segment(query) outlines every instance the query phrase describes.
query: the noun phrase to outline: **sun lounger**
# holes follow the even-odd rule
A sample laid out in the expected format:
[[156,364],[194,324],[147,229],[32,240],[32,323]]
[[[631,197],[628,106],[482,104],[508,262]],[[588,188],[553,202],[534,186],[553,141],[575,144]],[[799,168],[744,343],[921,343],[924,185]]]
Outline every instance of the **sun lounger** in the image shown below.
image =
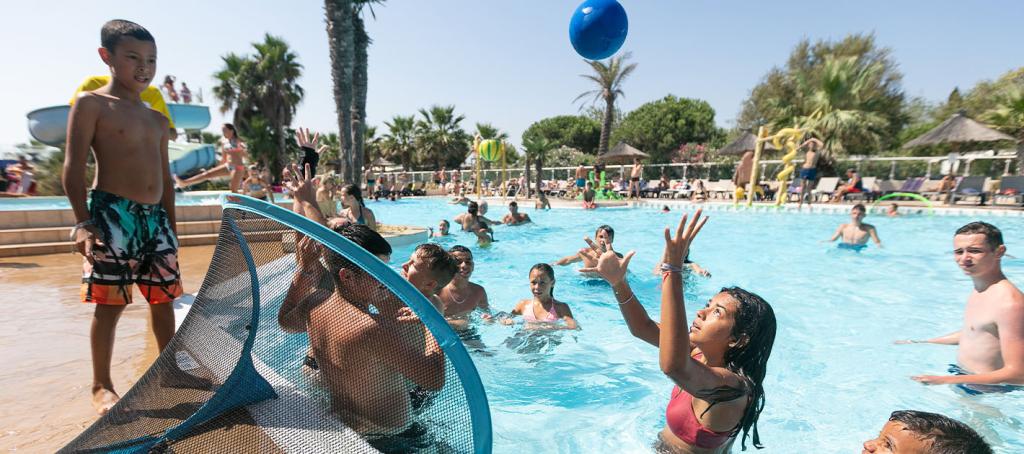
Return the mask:
[[839,177],[823,177],[818,182],[816,189],[812,190],[811,195],[814,200],[821,200],[823,195],[826,198],[830,197],[836,190],[839,184]]
[[[927,180],[922,183],[917,193],[931,200],[941,200],[943,195],[945,192],[939,190],[942,184],[942,180]],[[957,177],[957,181],[959,181],[961,177]]]
[[870,201],[877,198],[876,177],[862,177],[862,184],[863,192],[857,193],[848,193],[843,196],[844,200],[863,200]]
[[956,204],[957,200],[975,197],[979,198],[979,205],[984,205],[986,198],[986,192],[984,188],[986,179],[984,176],[966,176],[959,181],[950,199],[950,204]]
[[900,192],[899,189],[904,183],[904,181],[898,180],[884,180],[877,183],[878,193],[883,195],[892,193],[896,192]]
[[1009,200],[1010,204],[1019,205],[1024,205],[1024,176],[1005,176],[1001,179],[999,188],[993,197],[993,206]]

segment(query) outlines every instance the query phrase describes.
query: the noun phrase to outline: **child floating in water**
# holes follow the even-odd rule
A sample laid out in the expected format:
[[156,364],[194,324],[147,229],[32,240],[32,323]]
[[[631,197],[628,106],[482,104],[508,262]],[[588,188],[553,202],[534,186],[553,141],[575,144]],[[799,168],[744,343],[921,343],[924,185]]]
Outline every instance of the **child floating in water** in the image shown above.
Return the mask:
[[[554,299],[553,292],[555,281],[554,272],[550,265],[543,263],[538,263],[531,268],[529,276],[533,298],[520,301],[512,311],[511,315],[522,315],[527,328],[562,329],[578,329],[578,325],[575,320],[568,305]],[[506,318],[501,322],[507,325],[514,323],[511,318]],[[554,326],[560,320],[565,322],[563,326]]]
[[873,240],[878,247],[882,247],[876,228],[873,225],[862,222],[866,214],[865,206],[861,204],[853,205],[850,213],[851,221],[850,223],[840,225],[833,236],[827,242],[832,242],[842,237],[842,242],[837,246],[841,249],[860,251],[867,247],[869,239]]

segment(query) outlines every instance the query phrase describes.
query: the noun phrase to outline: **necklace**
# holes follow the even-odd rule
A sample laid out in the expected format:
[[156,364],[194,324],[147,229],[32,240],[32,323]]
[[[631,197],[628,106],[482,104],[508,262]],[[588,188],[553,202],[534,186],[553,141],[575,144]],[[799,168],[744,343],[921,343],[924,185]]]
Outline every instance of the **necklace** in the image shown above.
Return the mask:
[[460,299],[454,290],[450,290],[449,294],[453,302],[457,305],[461,305],[465,303],[467,299],[468,298],[464,298]]

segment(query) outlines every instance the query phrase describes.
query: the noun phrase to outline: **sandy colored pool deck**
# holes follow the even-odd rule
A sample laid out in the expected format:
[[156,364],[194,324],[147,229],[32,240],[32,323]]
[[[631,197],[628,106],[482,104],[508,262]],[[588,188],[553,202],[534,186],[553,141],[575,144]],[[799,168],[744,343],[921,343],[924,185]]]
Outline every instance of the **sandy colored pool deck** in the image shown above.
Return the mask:
[[[0,321],[0,353],[4,366],[0,379],[0,452],[53,452],[62,447],[98,418],[90,403],[91,369],[89,333],[93,306],[78,302],[82,257],[68,253],[23,257],[0,258],[0,305],[5,315]],[[149,309],[136,289],[135,303],[128,307],[119,322],[112,364],[112,374],[117,391],[124,392],[147,370],[158,352],[149,324]],[[181,248],[180,261],[185,291],[192,294],[198,291],[214,250],[213,245]]]

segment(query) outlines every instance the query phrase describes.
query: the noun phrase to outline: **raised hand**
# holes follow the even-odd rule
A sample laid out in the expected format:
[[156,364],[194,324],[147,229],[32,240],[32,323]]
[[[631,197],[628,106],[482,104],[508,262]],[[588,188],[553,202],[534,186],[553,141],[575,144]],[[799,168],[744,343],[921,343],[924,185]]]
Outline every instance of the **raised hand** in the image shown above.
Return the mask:
[[286,182],[286,186],[296,201],[311,202],[315,202],[315,185],[309,163],[305,165],[303,170],[300,170],[298,166],[292,163],[290,172],[286,169],[284,176]]
[[684,214],[675,233],[674,238],[670,233],[670,229],[666,228],[664,232],[665,236],[665,248],[663,256],[665,263],[675,267],[680,268],[689,251],[692,242],[709,218],[701,218],[702,214],[702,210],[698,209],[690,222],[687,226],[687,220],[688,216]]
[[585,266],[578,271],[583,272],[589,272],[596,273],[612,285],[617,285],[623,281],[630,261],[635,254],[635,251],[628,252],[625,256],[620,258],[615,252],[610,244],[603,248],[595,243],[588,237],[584,239],[588,243],[588,248],[581,249],[579,253],[584,258]]
[[315,150],[317,154],[321,154],[329,148],[325,145],[320,145],[318,149],[319,134],[318,132],[311,136],[308,128],[298,128],[296,131],[296,143],[301,148],[309,148]]

